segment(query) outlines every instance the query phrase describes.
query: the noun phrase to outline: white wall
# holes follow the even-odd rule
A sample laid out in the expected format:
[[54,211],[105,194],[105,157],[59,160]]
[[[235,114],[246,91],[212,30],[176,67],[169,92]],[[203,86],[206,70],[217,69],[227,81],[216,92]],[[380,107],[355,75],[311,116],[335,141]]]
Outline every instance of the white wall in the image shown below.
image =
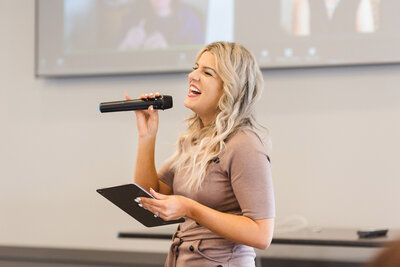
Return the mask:
[[[34,1],[14,0],[1,0],[0,5],[0,102],[1,129],[0,134],[0,245],[22,245],[139,250],[167,250],[168,242],[135,241],[116,239],[119,230],[140,230],[144,228],[105,200],[95,192],[96,188],[131,182],[136,150],[136,134],[134,117],[131,113],[99,114],[98,104],[103,101],[122,99],[125,91],[135,96],[143,92],[157,91],[174,96],[175,108],[162,113],[157,148],[157,166],[171,154],[176,137],[182,127],[186,111],[182,104],[187,90],[187,82],[184,74],[55,79],[38,79],[34,77]],[[313,225],[343,227],[400,227],[399,194],[400,183],[398,165],[400,146],[400,65],[382,66],[344,67],[264,71],[266,89],[258,113],[261,122],[270,128],[274,146],[272,156],[278,220],[293,214],[303,215]]]

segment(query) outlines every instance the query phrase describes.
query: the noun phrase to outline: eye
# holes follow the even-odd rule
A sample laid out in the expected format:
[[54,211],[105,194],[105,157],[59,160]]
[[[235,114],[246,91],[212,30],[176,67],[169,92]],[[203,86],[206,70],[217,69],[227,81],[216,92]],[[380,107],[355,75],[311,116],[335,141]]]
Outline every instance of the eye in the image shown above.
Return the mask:
[[211,76],[213,75],[209,72],[205,72],[204,71],[205,75],[209,76]]

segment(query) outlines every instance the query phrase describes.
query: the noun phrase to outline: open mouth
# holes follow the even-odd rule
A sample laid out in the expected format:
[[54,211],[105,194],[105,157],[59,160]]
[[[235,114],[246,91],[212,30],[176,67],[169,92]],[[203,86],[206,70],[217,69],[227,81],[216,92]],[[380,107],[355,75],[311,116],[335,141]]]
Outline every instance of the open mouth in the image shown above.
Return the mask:
[[190,86],[189,91],[190,94],[195,95],[200,95],[201,93],[201,91],[194,86]]

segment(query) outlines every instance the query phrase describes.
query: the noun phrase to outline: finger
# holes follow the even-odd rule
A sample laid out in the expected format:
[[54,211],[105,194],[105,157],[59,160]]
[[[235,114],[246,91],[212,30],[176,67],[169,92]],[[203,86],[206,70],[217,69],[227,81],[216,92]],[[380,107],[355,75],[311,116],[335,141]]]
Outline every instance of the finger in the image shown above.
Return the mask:
[[160,95],[159,91],[158,93],[157,91],[155,94],[155,97],[159,97]]
[[140,203],[144,206],[142,207],[146,207],[150,209],[155,208],[162,208],[162,204],[156,199],[151,198],[147,198],[143,197],[142,199],[141,197]]
[[156,192],[154,189],[150,188],[150,192],[155,198],[159,200],[163,200],[167,198],[167,196],[163,194]]
[[159,118],[158,115],[158,110],[153,108],[153,106],[150,106],[148,110],[149,119],[153,121],[153,123],[159,124],[158,123]]
[[125,98],[126,100],[130,100],[131,99],[129,95],[127,94],[129,93],[125,93]]
[[139,97],[142,99],[154,98],[154,97],[153,93],[145,93],[147,94],[143,94]]
[[151,106],[151,108],[149,112],[150,119],[158,124],[158,118],[159,120],[158,114],[158,110],[153,108],[153,106]]
[[142,207],[146,210],[147,210],[152,213],[155,214],[153,213],[159,212],[159,214],[161,214],[163,209],[159,207],[157,207],[153,205],[146,204],[142,204]]

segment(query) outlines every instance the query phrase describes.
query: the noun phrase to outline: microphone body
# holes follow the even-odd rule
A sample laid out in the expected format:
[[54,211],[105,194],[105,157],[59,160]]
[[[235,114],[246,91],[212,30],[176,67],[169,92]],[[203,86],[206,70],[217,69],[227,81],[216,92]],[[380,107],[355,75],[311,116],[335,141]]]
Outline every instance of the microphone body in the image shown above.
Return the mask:
[[138,99],[120,101],[104,102],[100,103],[99,108],[101,113],[112,112],[126,111],[137,110],[146,110],[149,106],[153,105],[153,109],[160,109],[162,110],[172,108],[173,105],[172,96],[166,95],[162,95],[156,98]]

